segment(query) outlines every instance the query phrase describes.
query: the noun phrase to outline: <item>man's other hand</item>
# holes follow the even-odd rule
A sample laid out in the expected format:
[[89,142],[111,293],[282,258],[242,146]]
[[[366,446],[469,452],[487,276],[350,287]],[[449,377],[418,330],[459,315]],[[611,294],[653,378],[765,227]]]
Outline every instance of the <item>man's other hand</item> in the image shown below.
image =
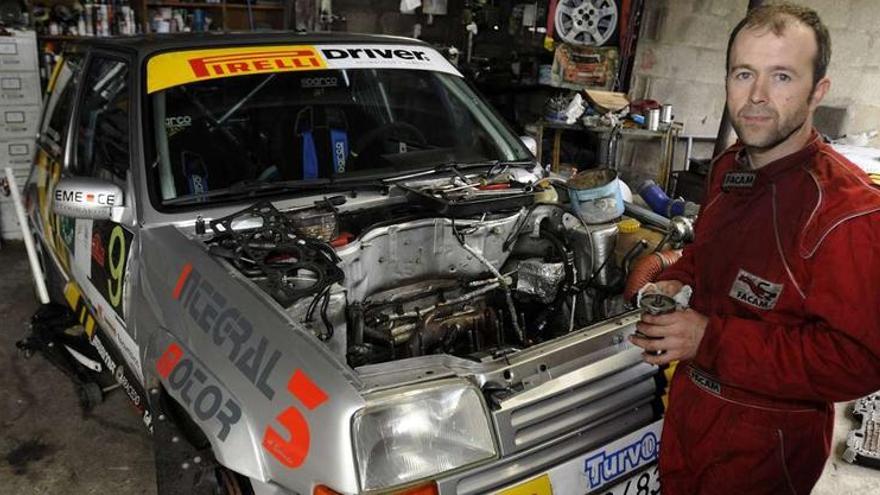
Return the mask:
[[708,322],[707,317],[691,309],[687,309],[654,316],[644,313],[641,320],[637,325],[637,330],[646,337],[635,335],[630,336],[630,342],[646,350],[643,355],[646,362],[653,364],[664,364],[677,360],[686,360],[694,357],[702,339]]

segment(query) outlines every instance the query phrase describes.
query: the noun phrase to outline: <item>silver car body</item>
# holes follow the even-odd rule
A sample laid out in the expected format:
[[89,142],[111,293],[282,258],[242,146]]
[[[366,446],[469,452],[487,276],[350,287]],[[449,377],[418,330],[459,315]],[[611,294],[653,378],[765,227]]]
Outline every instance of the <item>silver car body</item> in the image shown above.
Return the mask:
[[[633,332],[638,313],[628,312],[507,353],[471,359],[440,353],[351,367],[346,358],[346,331],[337,331],[328,341],[302,323],[303,307],[282,304],[227,260],[212,253],[211,232],[202,233],[198,224],[225,217],[248,205],[242,201],[187,211],[159,211],[150,193],[145,144],[147,97],[139,96],[131,100],[133,166],[124,187],[124,209],[116,221],[64,217],[52,202],[54,187],[72,173],[65,164],[75,154],[71,142],[53,158],[46,144],[38,153],[28,186],[31,222],[43,248],[44,262],[54,274],[68,304],[77,312],[95,349],[139,410],[148,429],[156,425],[155,402],[160,390],[175,400],[206,435],[217,463],[250,479],[256,493],[310,493],[320,484],[342,493],[363,493],[355,444],[354,418],[376,396],[438,383],[459,383],[478,389],[494,453],[480,462],[431,475],[441,493],[471,494],[499,490],[566,465],[578,473],[553,489],[555,493],[596,490],[651,464],[657,452],[604,475],[584,471],[585,455],[651,424],[657,434],[655,367],[646,364],[625,337]],[[451,272],[464,279],[485,276],[487,263],[500,271],[510,255],[501,246],[510,235],[537,232],[542,220],[551,219],[587,252],[578,253],[576,262],[588,271],[596,265],[594,243],[615,225],[583,227],[558,208],[539,205],[532,209],[514,209],[489,219],[465,218],[456,223],[442,216],[405,220],[371,229],[335,251],[346,279],[329,292],[330,311],[394,286],[396,280],[432,279]],[[255,35],[238,39],[204,40],[192,45],[172,40],[153,50],[147,41],[84,45],[83,54],[102,53],[125,60],[132,67],[131,88],[147,87],[146,62],[158,53],[270,45],[284,43],[339,50],[382,48],[427,54],[434,66],[420,69],[458,72],[427,45],[399,38],[323,36],[301,39]],[[405,203],[412,198],[393,186],[390,191],[365,191],[347,199],[340,212]],[[280,211],[307,207],[327,194],[272,198],[272,204]],[[472,226],[466,242],[482,255],[482,260],[455,241],[457,227]],[[544,173],[533,165],[515,171],[525,181],[536,182]],[[413,187],[432,183],[434,177],[417,177],[405,184]],[[259,220],[244,218],[238,226],[260,225]],[[419,61],[407,54],[400,67]],[[55,95],[50,97],[46,113],[52,113]],[[344,329],[346,323],[337,319],[332,325]]]

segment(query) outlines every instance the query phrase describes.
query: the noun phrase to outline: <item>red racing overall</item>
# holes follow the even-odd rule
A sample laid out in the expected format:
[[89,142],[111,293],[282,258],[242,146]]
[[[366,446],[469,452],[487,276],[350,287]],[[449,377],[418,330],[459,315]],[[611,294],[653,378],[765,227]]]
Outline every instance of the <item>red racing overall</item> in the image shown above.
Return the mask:
[[661,443],[660,470],[664,494],[807,494],[818,480],[830,450],[834,401],[850,400],[880,390],[880,190],[872,185],[867,175],[824,143],[815,132],[806,148],[752,172],[741,144],[731,147],[716,160],[705,204],[696,225],[696,241],[685,249],[682,259],[663,273],[660,280],[679,280],[694,287],[692,307],[710,319],[694,360],[680,363],[673,379]]

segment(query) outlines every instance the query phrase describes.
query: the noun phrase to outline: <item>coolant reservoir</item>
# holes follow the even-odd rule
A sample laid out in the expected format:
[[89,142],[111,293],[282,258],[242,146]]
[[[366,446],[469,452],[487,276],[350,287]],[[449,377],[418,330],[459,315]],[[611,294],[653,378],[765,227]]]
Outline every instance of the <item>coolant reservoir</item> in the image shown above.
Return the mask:
[[644,227],[640,223],[637,219],[625,217],[618,224],[619,234],[615,249],[615,258],[619,264],[622,264],[624,257],[639,241],[643,239],[648,242],[648,246],[639,257],[646,255],[654,251],[658,244],[662,242],[664,235],[662,232]]

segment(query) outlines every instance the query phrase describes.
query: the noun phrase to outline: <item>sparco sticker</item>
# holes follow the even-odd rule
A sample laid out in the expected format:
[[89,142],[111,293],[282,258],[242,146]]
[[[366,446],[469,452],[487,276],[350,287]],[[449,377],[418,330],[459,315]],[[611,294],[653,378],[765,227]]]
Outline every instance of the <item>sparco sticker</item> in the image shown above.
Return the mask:
[[744,270],[740,269],[732,285],[729,295],[733,298],[756,308],[765,310],[769,310],[774,308],[784,287],[784,284],[776,284],[752,274]]

